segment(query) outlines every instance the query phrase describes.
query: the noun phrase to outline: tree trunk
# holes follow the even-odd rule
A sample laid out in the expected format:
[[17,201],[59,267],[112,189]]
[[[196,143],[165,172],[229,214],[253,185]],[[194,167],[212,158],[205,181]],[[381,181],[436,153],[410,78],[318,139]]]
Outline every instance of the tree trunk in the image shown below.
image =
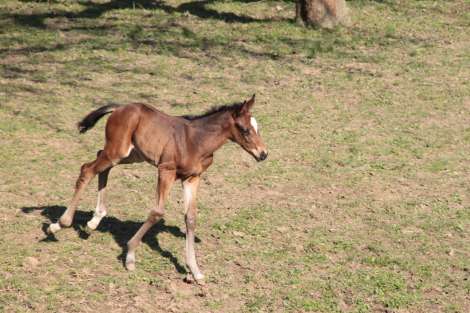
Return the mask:
[[296,0],[296,22],[308,26],[312,26],[326,28],[332,28],[340,24],[348,26],[350,23],[349,11],[344,0]]

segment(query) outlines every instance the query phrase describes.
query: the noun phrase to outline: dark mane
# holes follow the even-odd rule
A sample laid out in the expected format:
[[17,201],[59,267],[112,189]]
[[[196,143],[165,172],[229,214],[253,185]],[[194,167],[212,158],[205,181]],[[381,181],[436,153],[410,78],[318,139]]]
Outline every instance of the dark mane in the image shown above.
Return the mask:
[[243,104],[244,103],[235,103],[231,104],[218,106],[215,106],[211,108],[205,112],[199,115],[186,115],[180,116],[183,118],[190,121],[195,120],[209,116],[218,113],[223,112],[232,111],[240,109]]

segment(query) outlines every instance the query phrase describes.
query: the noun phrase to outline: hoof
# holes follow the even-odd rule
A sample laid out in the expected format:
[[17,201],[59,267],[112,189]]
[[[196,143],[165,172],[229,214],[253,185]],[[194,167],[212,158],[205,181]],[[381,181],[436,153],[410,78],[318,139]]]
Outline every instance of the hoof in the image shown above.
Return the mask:
[[130,271],[134,271],[135,269],[135,256],[132,254],[127,253],[125,265],[127,270]]
[[52,225],[51,223],[47,229],[47,233],[49,234],[53,234],[57,232],[61,229],[61,227],[59,223],[53,223]]
[[91,220],[87,222],[87,228],[92,231],[96,230],[96,229],[98,225],[97,223],[93,222],[93,220]]
[[126,262],[126,269],[129,271],[134,271],[135,269],[135,262]]
[[100,223],[102,219],[105,215],[104,213],[101,217],[101,215],[97,215],[96,212],[92,219],[87,222],[87,225],[90,230],[96,230],[96,229]]
[[135,269],[135,263],[131,262],[133,263],[127,263],[126,261],[126,269],[129,271],[134,271]]
[[197,273],[193,275],[195,280],[198,282],[203,281],[205,277],[202,273]]
[[202,273],[198,273],[195,275],[188,273],[185,278],[184,281],[191,284],[193,283],[197,283],[199,285],[203,286],[205,285],[204,276]]
[[61,218],[60,217],[59,222],[55,223],[58,224],[63,227],[66,228],[70,227],[72,224],[72,219],[65,218]]

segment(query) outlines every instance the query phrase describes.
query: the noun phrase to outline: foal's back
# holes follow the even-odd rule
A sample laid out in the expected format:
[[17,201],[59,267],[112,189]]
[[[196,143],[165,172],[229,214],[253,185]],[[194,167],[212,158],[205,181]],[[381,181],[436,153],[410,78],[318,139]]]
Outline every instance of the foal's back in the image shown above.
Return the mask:
[[128,157],[134,149],[147,161],[153,164],[158,164],[161,159],[162,155],[169,155],[175,148],[174,138],[184,132],[184,127],[188,122],[182,118],[169,115],[145,104],[136,103],[117,108],[109,117],[106,126],[106,139],[105,150],[120,159]]

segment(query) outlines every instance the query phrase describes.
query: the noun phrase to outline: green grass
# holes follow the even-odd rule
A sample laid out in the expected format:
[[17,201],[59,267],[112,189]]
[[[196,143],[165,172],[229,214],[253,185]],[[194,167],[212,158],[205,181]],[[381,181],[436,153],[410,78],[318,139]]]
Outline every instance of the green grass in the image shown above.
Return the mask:
[[[162,1],[4,1],[0,9],[0,226],[2,230],[0,266],[0,312],[89,312],[93,311],[136,312],[470,312],[469,247],[470,207],[468,165],[470,134],[470,75],[469,0],[441,1],[347,1],[353,15],[353,26],[329,31],[301,28],[293,24],[294,4],[289,1],[214,1],[202,2]],[[204,288],[184,283],[184,230],[181,188],[174,186],[164,222],[152,231],[137,252],[137,271],[129,274],[121,264],[122,247],[139,226],[154,202],[155,172],[149,165],[120,166],[111,172],[108,196],[109,218],[88,238],[82,228],[95,204],[96,181],[92,183],[82,201],[75,222],[76,227],[59,233],[56,241],[43,241],[42,223],[50,223],[68,203],[81,164],[91,160],[103,145],[103,122],[84,136],[77,134],[75,123],[92,109],[109,102],[147,102],[171,114],[199,113],[213,105],[243,100],[254,93],[258,94],[254,111],[270,153],[268,160],[259,164],[234,144],[223,146],[205,177],[200,190],[197,253],[208,283]]]

